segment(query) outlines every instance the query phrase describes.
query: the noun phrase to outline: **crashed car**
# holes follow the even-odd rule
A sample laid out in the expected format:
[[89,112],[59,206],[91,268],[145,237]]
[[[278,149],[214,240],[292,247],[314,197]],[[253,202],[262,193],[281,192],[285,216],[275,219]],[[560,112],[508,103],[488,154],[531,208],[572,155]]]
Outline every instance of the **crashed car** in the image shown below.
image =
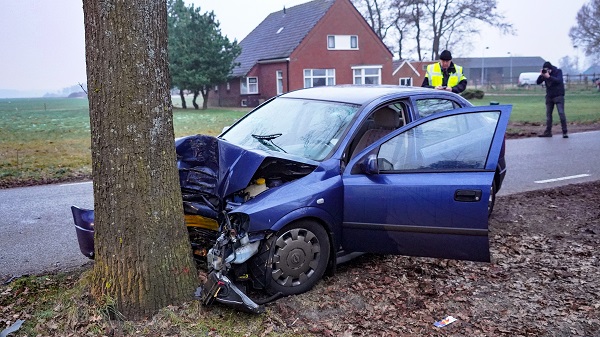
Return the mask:
[[[511,106],[497,105],[474,107],[459,95],[423,88],[388,86],[347,86],[316,87],[290,92],[271,99],[247,114],[217,137],[198,135],[176,139],[176,147],[185,215],[195,258],[205,257],[209,275],[198,294],[206,305],[216,301],[254,312],[261,312],[263,303],[277,297],[297,294],[310,290],[326,272],[335,270],[335,265],[365,252],[480,261],[489,261],[488,219],[506,172],[504,157],[504,137],[511,110]],[[246,295],[250,289],[259,289],[271,296],[257,301]],[[76,225],[94,222],[89,213],[83,213],[89,220],[81,222],[83,216],[75,217]]]

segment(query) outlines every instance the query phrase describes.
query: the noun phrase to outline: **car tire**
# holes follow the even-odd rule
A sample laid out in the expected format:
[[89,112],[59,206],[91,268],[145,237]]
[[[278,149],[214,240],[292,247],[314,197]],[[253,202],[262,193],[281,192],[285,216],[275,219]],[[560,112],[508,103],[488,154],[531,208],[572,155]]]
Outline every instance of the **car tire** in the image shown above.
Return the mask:
[[326,230],[319,224],[313,221],[303,220],[287,225],[270,238],[270,257],[268,261],[269,266],[266,271],[270,277],[266,291],[272,294],[279,294],[286,296],[299,294],[310,290],[323,276],[327,267],[330,254],[330,241]]
[[493,211],[495,203],[497,190],[496,187],[496,185],[495,178],[490,188],[490,195],[488,199],[488,217],[490,217]]

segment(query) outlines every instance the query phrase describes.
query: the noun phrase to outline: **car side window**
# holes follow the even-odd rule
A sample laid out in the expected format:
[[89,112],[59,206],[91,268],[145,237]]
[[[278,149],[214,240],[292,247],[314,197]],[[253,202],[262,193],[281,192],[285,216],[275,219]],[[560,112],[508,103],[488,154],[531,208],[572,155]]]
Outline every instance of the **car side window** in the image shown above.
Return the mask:
[[420,118],[426,117],[432,114],[436,113],[450,110],[454,109],[458,107],[453,101],[447,99],[433,98],[429,98],[427,99],[420,99],[416,101],[416,106],[419,117]]
[[429,172],[434,171],[479,170],[484,168],[490,148],[499,116],[499,112],[479,112],[443,117],[427,122],[404,132],[384,143],[380,148],[377,156],[380,173],[385,173],[420,170]]

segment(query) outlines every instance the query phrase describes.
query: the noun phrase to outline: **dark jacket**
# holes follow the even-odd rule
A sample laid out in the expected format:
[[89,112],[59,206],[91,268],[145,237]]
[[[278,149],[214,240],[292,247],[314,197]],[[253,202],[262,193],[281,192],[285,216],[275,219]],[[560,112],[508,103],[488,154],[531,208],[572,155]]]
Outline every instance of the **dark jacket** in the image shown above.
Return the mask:
[[546,91],[546,97],[552,98],[566,95],[565,94],[565,91],[562,72],[558,67],[552,66],[549,78],[545,78],[541,75],[538,77],[537,82],[538,85],[545,81]]

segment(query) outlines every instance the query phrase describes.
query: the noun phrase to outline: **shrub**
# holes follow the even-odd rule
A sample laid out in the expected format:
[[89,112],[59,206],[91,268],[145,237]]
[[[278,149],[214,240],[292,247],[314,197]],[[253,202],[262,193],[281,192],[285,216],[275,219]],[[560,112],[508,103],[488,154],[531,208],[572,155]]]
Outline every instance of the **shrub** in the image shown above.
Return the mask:
[[483,99],[484,95],[485,95],[484,91],[476,89],[468,89],[461,93],[461,94],[464,98],[468,100],[473,99]]

